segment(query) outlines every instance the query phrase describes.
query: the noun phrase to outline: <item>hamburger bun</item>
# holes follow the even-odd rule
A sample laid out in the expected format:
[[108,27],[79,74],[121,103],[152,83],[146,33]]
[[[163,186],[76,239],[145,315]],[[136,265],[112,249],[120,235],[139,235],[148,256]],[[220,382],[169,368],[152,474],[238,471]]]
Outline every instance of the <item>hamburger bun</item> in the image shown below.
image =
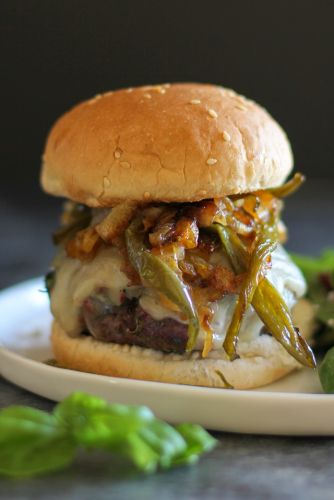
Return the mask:
[[52,327],[52,344],[55,357],[61,367],[103,375],[150,381],[190,385],[226,388],[226,382],[235,389],[249,389],[269,384],[301,366],[275,339],[268,335],[263,335],[250,342],[240,342],[238,346],[238,353],[240,358],[231,363],[223,352],[212,351],[207,358],[202,358],[199,351],[182,355],[176,354],[167,354],[155,350],[134,346],[102,342],[90,336],[70,337],[55,320]]
[[[91,207],[112,207],[123,202],[147,203],[154,202],[191,202],[266,189],[280,185],[291,171],[293,161],[290,146],[284,131],[263,108],[230,90],[217,86],[191,83],[142,87],[105,93],[76,106],[57,121],[51,131],[46,144],[41,175],[42,186],[48,193],[64,197]],[[249,389],[265,385],[280,378],[301,365],[270,335],[261,335],[249,342],[239,341],[237,349],[239,358],[231,362],[223,349],[213,350],[204,359],[199,351],[182,354],[168,354],[157,350],[96,340],[92,335],[69,336],[61,326],[61,317],[52,324],[52,342],[55,358],[61,367],[104,375],[162,382],[213,387],[233,387],[237,389]]]
[[51,194],[65,197],[92,207],[112,206],[125,200],[171,202],[196,201],[273,187],[281,184],[292,169],[292,156],[290,146],[284,131],[262,107],[232,91],[219,86],[190,83],[142,87],[105,93],[78,105],[61,117],[53,127],[47,141],[43,161],[41,180],[44,190]]

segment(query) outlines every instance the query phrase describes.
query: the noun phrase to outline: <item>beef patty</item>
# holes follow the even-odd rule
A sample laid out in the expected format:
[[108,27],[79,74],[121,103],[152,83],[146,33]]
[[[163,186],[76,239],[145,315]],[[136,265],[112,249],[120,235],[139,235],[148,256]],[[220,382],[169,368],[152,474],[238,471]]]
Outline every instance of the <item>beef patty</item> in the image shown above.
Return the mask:
[[136,345],[166,352],[173,352],[181,354],[185,352],[186,344],[188,339],[187,326],[171,318],[167,318],[160,320],[155,320],[139,306],[138,299],[125,300],[125,303],[119,306],[114,306],[104,299],[97,296],[90,296],[84,302],[82,308],[82,314],[86,331],[98,340],[120,344]]

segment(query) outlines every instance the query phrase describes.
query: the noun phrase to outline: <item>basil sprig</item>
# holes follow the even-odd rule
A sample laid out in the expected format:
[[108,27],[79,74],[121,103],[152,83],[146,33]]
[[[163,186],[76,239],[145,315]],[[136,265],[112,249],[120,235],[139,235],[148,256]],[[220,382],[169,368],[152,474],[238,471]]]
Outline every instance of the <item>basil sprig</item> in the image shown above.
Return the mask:
[[315,347],[323,351],[334,346],[334,250],[327,249],[321,256],[316,258],[298,255],[292,255],[295,262],[302,271],[305,277],[308,286],[307,297],[312,303],[316,304],[315,313],[315,318],[318,323],[318,329],[315,335]]
[[25,406],[12,406],[0,411],[0,474],[15,477],[39,475],[63,469],[71,465],[80,449],[89,450],[104,450],[126,458],[142,471],[153,472],[160,468],[164,469],[179,465],[194,463],[202,453],[211,450],[217,441],[200,426],[191,424],[181,424],[173,427],[161,420],[157,419],[147,407],[116,404],[109,404],[101,398],[78,392],[73,394],[57,405],[52,414]]
[[334,393],[334,249],[328,249],[323,252],[321,256],[316,258],[298,255],[292,255],[295,262],[303,272],[308,285],[307,298],[316,305],[315,310],[315,318],[317,321],[318,327],[314,335],[315,348],[322,353],[328,351],[319,367],[319,375],[321,383],[325,392]]

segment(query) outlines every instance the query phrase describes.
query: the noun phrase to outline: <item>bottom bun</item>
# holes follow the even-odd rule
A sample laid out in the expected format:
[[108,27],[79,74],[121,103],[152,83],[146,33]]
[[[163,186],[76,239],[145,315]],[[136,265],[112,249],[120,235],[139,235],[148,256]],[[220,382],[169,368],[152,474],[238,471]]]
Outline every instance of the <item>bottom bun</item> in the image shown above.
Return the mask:
[[101,342],[90,336],[83,335],[75,338],[68,336],[55,320],[52,327],[52,341],[53,349],[56,360],[62,367],[92,373],[125,378],[209,387],[225,387],[229,385],[237,389],[250,389],[268,384],[280,378],[301,365],[291,357],[275,339],[268,335],[263,335],[250,342],[239,342],[238,349],[239,358],[232,362],[228,360],[224,351],[212,351],[207,358],[202,358],[200,352],[194,352],[181,355],[175,354],[166,354],[162,352],[136,346],[123,345]]

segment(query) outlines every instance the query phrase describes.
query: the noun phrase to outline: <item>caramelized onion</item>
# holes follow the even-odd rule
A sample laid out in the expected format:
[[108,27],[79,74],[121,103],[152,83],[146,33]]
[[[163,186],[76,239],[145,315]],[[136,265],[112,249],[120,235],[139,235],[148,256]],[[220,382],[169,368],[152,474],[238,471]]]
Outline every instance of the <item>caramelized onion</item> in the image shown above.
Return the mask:
[[115,206],[111,209],[106,217],[102,221],[95,225],[95,230],[106,243],[110,243],[115,237],[124,232],[137,210],[138,203],[133,201],[128,201]]
[[[194,346],[199,327],[205,332],[205,341],[202,356],[206,356],[211,351],[213,334],[211,324],[213,314],[211,304],[229,294],[238,294],[238,299],[232,320],[225,339],[224,348],[231,359],[235,358],[240,325],[247,308],[251,304],[268,329],[292,356],[307,366],[314,366],[314,358],[311,350],[293,326],[288,308],[281,297],[265,276],[271,262],[271,254],[277,241],[284,238],[285,231],[279,217],[283,204],[280,198],[289,195],[297,189],[304,179],[301,174],[296,174],[294,178],[282,186],[267,190],[259,190],[253,193],[233,195],[189,204],[162,204],[139,209],[137,202],[129,201],[116,206],[106,215],[99,213],[103,219],[96,224],[89,208],[69,203],[63,217],[63,225],[56,235],[57,242],[64,243],[68,256],[83,260],[92,259],[102,244],[112,244],[119,248],[124,258],[124,272],[130,277],[132,283],[152,287],[159,293],[167,308],[176,309],[189,324],[189,339],[186,350],[191,350]],[[223,251],[228,258],[233,270],[224,266],[225,260],[218,261]],[[220,253],[213,254],[219,247]]]
[[96,231],[94,227],[91,226],[87,228],[77,232],[74,238],[70,239],[65,245],[66,252],[69,257],[76,258],[82,260],[87,260],[92,259],[95,255],[102,242],[101,238]]

